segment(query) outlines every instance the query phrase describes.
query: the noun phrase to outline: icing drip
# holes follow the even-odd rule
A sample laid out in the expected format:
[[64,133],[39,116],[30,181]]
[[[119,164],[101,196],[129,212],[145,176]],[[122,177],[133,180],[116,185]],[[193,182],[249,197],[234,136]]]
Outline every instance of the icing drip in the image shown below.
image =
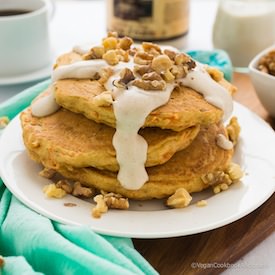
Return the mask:
[[32,102],[31,106],[32,114],[37,117],[43,117],[51,114],[57,111],[60,107],[56,102],[55,99],[54,95],[53,88],[51,87],[48,95],[42,97]]
[[148,176],[144,166],[147,156],[147,143],[142,136],[138,134],[139,129],[143,126],[146,118],[150,113],[151,111],[164,104],[168,101],[175,86],[170,84],[164,91],[145,91],[133,86],[119,93],[113,103],[114,112],[117,121],[115,134],[113,138],[113,144],[116,150],[117,158],[120,168],[118,175],[118,179],[123,186],[128,189],[136,190],[142,187],[144,183],[148,180]]
[[229,118],[233,110],[233,104],[231,96],[227,90],[218,83],[211,78],[211,77],[201,65],[197,64],[195,68],[187,74],[187,76],[179,81],[182,84],[187,87],[189,87],[202,94],[207,102],[208,102],[224,111],[223,119],[226,120]]
[[229,150],[233,149],[233,143],[229,140],[228,140],[226,136],[222,134],[218,134],[217,137],[216,142],[219,147],[225,150]]

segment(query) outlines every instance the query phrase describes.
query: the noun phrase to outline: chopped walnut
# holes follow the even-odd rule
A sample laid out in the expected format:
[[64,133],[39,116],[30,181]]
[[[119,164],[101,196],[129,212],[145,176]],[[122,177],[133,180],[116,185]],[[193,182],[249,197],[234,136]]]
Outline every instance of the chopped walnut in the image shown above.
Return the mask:
[[201,200],[197,202],[196,205],[196,206],[201,207],[207,206],[207,201],[205,200]]
[[139,74],[141,76],[145,74],[145,73],[149,73],[154,71],[153,70],[151,66],[152,65],[143,65],[139,66],[134,66],[134,73]]
[[212,173],[209,173],[201,177],[201,179],[206,185],[215,186],[222,183],[227,183],[225,184],[229,185],[233,182],[232,181],[228,174],[223,171],[216,171]]
[[102,59],[103,55],[104,55],[105,51],[104,47],[100,46],[97,46],[90,49],[90,51],[82,56],[83,61],[84,60],[97,59]]
[[95,190],[94,188],[86,187],[82,186],[80,182],[78,182],[78,181],[74,183],[72,194],[74,196],[88,198],[90,198],[95,195]]
[[192,199],[192,198],[188,192],[185,188],[178,188],[175,193],[167,199],[166,204],[168,206],[172,208],[183,208],[189,205]]
[[98,195],[94,197],[94,201],[96,202],[96,206],[92,209],[92,216],[95,218],[100,218],[102,214],[107,212],[108,211],[108,207],[106,203],[102,194]]
[[169,82],[173,82],[175,80],[175,76],[172,74],[170,70],[167,70],[166,72],[162,74],[165,81],[169,83]]
[[45,185],[43,189],[43,191],[47,197],[54,198],[61,198],[65,196],[67,194],[66,191],[61,188],[56,187],[56,185],[52,183],[52,184]]
[[164,90],[166,87],[166,82],[163,80],[160,81],[156,80],[150,81],[148,80],[136,79],[132,82],[132,86],[133,85],[144,90]]
[[98,80],[101,85],[102,83],[102,85],[107,82],[107,81],[110,77],[111,76],[112,76],[114,72],[113,72],[112,68],[108,67],[106,68],[101,69],[99,73],[100,77],[100,79]]
[[260,59],[258,65],[258,70],[263,71],[261,72],[267,73],[271,75],[275,76],[275,50],[272,50],[269,52]]
[[42,177],[50,179],[55,175],[56,171],[54,169],[50,169],[45,167],[44,169],[39,172],[39,175]]
[[135,79],[135,77],[133,73],[130,69],[126,68],[124,68],[120,73],[120,78],[119,83],[124,84],[125,86],[131,81]]
[[234,145],[236,145],[238,140],[241,128],[240,127],[238,123],[237,117],[232,117],[229,123],[226,127],[227,134],[229,139],[233,144]]
[[243,172],[241,168],[238,164],[231,162],[233,163],[230,163],[226,170],[226,171],[231,179],[232,181],[236,181],[240,180],[243,176]]
[[104,38],[102,42],[102,44],[105,50],[107,51],[116,49],[118,45],[118,39],[116,37],[110,36],[111,37]]
[[126,51],[122,49],[119,49],[115,50],[115,51],[119,59],[119,61],[128,62],[129,60],[129,55],[128,51]]
[[173,51],[168,49],[165,49],[164,52],[164,54],[168,56],[172,61],[175,61],[176,54],[177,53]]
[[114,31],[108,31],[107,36],[108,37],[113,37],[118,38],[118,33]]
[[111,91],[105,91],[101,93],[100,94],[95,96],[93,99],[94,104],[99,107],[106,107],[111,106],[113,102],[113,98],[112,93]]
[[177,53],[175,59],[175,64],[178,65],[183,66],[184,69],[186,73],[196,67],[196,65],[195,61],[191,59],[191,57],[184,53]]
[[71,194],[73,190],[73,188],[69,182],[67,180],[63,179],[61,180],[60,180],[56,183],[56,187],[58,188],[62,188],[67,194]]
[[119,41],[119,48],[120,48],[124,50],[129,50],[132,44],[133,44],[133,40],[130,38],[126,36],[122,38]]
[[173,65],[171,68],[171,70],[170,70],[173,75],[174,75],[176,79],[184,78],[187,74],[187,70],[182,66],[177,65]]
[[157,56],[162,53],[161,50],[161,48],[156,44],[149,42],[143,42],[142,45],[144,51],[154,56]]
[[138,51],[138,50],[135,46],[134,48],[130,48],[128,51],[129,55],[131,56],[135,56],[135,55]]
[[162,80],[162,76],[161,78],[160,74],[157,73],[153,71],[153,72],[143,74],[142,79],[143,80],[149,80],[151,81],[155,80],[160,81]]
[[229,185],[225,183],[220,183],[222,184],[219,184],[213,187],[213,192],[216,194],[220,193],[222,191],[226,191],[229,187]]
[[134,63],[141,65],[147,65],[151,63],[154,57],[154,56],[145,52],[137,52],[134,57]]
[[115,50],[110,50],[108,51],[104,54],[102,58],[110,65],[117,65],[119,63],[120,59]]
[[5,128],[8,124],[9,122],[9,118],[6,116],[2,116],[4,117],[0,117],[0,129],[1,129]]
[[128,198],[122,198],[114,196],[112,196],[106,197],[105,195],[104,199],[108,208],[113,209],[128,209],[129,207],[129,203]]
[[156,57],[152,60],[152,68],[158,73],[164,73],[172,67],[173,63],[167,55],[160,55]]

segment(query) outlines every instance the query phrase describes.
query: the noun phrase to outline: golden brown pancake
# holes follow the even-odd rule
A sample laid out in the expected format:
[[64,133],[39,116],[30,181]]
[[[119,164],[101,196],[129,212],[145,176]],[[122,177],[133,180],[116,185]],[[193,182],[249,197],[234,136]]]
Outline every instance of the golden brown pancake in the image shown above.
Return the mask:
[[[223,111],[207,102],[202,95],[191,89],[186,87],[178,87],[172,92],[171,97],[168,103],[156,109],[149,114],[145,122],[144,127],[158,127],[164,129],[171,129],[175,131],[179,131],[195,125],[208,125],[219,122],[223,115]],[[112,106],[98,106],[93,99],[96,96],[102,93],[105,89],[98,81],[86,79],[66,79],[62,80],[58,80],[55,84],[55,97],[58,104],[67,109],[73,112],[80,113],[86,116],[86,117],[99,123],[103,123],[115,128],[116,122]],[[60,57],[57,61],[57,66],[66,64],[78,61],[81,58],[75,53],[69,53]],[[230,84],[226,80],[222,79],[219,83],[227,89],[231,93],[235,92],[235,87]]]
[[[32,116],[30,108],[21,114],[21,122],[23,130],[23,136],[26,147],[36,152],[40,158],[49,162],[51,167],[65,166],[70,167],[86,167],[90,166],[111,171],[118,171],[119,167],[116,158],[115,150],[112,144],[112,138],[115,132],[114,128],[101,124],[96,123],[79,114],[71,112],[65,109],[61,109],[52,115],[40,118]],[[144,137],[148,144],[147,160],[146,167],[162,164],[169,160],[176,152],[185,148],[190,144],[199,132],[199,126],[195,126],[186,129],[180,132],[176,132],[171,130],[162,130],[158,128],[144,128],[139,133]]]
[[[92,186],[105,191],[118,193],[129,198],[142,200],[154,198],[163,198],[171,195],[179,188],[184,187],[189,193],[201,191],[209,186],[200,179],[203,175],[217,171],[224,171],[228,165],[233,154],[233,150],[224,150],[216,145],[216,138],[218,133],[226,134],[224,127],[215,124],[203,127],[200,132],[191,144],[185,149],[178,152],[168,161],[164,164],[148,168],[149,181],[145,183],[143,187],[138,190],[128,190],[122,187],[118,180],[116,173],[103,170],[99,170],[91,167],[85,168],[76,168],[59,165],[56,170],[65,177],[74,180],[80,181],[87,186]],[[52,162],[48,159],[42,159],[38,151],[34,148],[29,148],[29,152],[31,157],[38,162],[42,163],[46,168],[57,168],[52,166]]]

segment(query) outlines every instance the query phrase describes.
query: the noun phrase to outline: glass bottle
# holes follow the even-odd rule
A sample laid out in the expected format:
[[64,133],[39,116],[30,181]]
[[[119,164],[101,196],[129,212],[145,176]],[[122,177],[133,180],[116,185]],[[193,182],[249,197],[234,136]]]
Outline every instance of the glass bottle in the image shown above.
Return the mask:
[[275,1],[271,0],[220,0],[213,29],[213,44],[215,48],[219,48],[227,51],[232,61],[234,67],[244,68],[248,66],[249,63],[255,55],[265,48],[275,43]]
[[164,41],[179,40],[187,35],[189,24],[189,0],[107,0],[107,27],[108,31],[116,31],[121,36],[129,36],[136,40],[145,41]]

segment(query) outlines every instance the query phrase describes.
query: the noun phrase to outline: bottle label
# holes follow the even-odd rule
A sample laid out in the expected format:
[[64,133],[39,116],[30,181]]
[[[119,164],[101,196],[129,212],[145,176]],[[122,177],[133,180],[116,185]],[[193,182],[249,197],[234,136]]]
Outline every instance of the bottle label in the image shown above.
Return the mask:
[[188,31],[189,15],[189,0],[114,0],[108,0],[107,27],[109,31],[115,31],[122,36],[129,36],[135,39],[144,40],[163,40],[170,39],[182,36]]

